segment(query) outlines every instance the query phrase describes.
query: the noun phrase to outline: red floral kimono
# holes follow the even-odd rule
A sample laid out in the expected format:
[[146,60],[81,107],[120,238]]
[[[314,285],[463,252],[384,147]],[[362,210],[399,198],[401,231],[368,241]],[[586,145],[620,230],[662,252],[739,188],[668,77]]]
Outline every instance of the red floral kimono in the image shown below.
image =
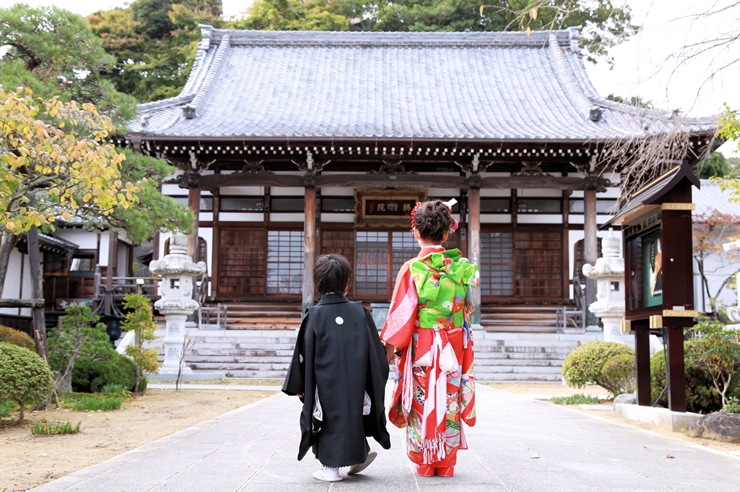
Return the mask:
[[455,466],[457,449],[467,449],[462,422],[473,427],[476,418],[475,412],[472,333],[469,326],[469,318],[475,308],[473,290],[479,285],[478,267],[461,257],[459,250],[445,250],[441,245],[422,249],[418,257],[405,263],[398,274],[388,316],[380,336],[383,341],[401,349],[395,390],[389,413],[389,420],[398,427],[407,429],[407,448],[410,459],[416,464],[437,467]]

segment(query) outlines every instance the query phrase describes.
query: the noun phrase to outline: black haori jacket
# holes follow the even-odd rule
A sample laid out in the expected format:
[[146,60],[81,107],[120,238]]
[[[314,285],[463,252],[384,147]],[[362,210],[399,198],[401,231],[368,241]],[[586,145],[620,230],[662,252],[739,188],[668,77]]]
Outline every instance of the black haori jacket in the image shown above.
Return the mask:
[[[316,456],[323,465],[335,467],[347,466],[365,462],[369,449],[365,436],[371,436],[385,449],[390,449],[390,437],[387,431],[384,403],[385,386],[388,380],[389,369],[384,349],[370,313],[358,302],[351,302],[339,294],[326,294],[316,306],[309,309],[301,324],[292,360],[282,391],[289,395],[304,394],[300,423],[302,435],[298,455],[300,461],[312,445]],[[321,421],[313,417],[317,386],[323,417]],[[363,416],[363,405],[365,392],[371,398],[370,415]]]

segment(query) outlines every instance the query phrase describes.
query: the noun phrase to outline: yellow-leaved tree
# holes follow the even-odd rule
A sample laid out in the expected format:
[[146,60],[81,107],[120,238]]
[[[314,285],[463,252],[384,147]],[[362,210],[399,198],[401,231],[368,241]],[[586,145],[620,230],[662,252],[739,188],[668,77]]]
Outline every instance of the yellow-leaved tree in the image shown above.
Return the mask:
[[137,201],[137,185],[129,182],[123,183],[120,178],[120,166],[125,157],[106,141],[113,128],[110,118],[98,113],[94,105],[63,102],[56,98],[46,100],[34,97],[32,91],[24,88],[6,92],[0,86],[0,293],[1,297],[11,251],[20,235],[35,227],[52,228],[56,219],[70,220],[75,217],[108,216],[118,207],[128,208]]

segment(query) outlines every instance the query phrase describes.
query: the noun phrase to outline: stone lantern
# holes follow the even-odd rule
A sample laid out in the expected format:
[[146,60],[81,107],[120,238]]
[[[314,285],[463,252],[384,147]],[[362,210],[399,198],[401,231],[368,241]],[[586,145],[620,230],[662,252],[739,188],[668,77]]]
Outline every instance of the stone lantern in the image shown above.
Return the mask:
[[597,300],[587,307],[593,314],[601,319],[604,327],[604,340],[623,343],[634,348],[634,335],[621,332],[620,323],[625,313],[624,258],[620,256],[620,249],[621,240],[613,236],[611,227],[608,236],[602,240],[602,257],[597,259],[595,266],[588,264],[583,265],[583,273],[586,277],[597,280]]
[[[186,254],[187,248],[187,236],[180,234],[175,234],[170,238],[169,254],[165,255],[163,259],[150,262],[149,268],[151,272],[162,277],[159,287],[160,298],[154,305],[157,310],[165,316],[164,362],[160,369],[159,374],[178,374],[185,338],[185,325],[187,317],[193,313],[199,306],[198,302],[193,299],[194,276],[203,274],[206,270],[206,266],[204,262],[193,263],[192,258]],[[183,367],[181,374],[189,374],[193,371],[188,367]]]

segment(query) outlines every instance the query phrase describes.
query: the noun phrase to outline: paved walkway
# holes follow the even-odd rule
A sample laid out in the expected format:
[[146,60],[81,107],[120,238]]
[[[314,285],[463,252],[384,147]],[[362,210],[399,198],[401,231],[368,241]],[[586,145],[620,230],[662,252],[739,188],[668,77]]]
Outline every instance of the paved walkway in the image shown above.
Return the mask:
[[333,484],[316,481],[310,474],[319,466],[311,453],[300,463],[296,459],[299,440],[298,421],[300,405],[297,399],[278,394],[136,449],[32,490],[39,492],[75,491],[96,492],[143,492],[330,491],[503,491],[713,491],[740,491],[740,458],[583,414],[527,397],[481,386],[477,394],[478,425],[467,432],[470,449],[460,453],[455,478],[417,477],[413,466],[405,456],[403,431],[390,426],[393,449],[385,451],[372,441],[372,447],[380,452],[376,461],[363,473]]

